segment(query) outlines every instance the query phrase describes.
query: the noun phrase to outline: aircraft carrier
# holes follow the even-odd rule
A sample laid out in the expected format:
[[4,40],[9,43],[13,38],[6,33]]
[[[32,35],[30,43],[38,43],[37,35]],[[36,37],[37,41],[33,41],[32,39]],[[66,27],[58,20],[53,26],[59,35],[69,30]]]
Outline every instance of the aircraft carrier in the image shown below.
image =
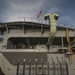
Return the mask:
[[75,29],[70,27],[58,26],[56,24],[56,20],[58,20],[59,16],[56,14],[51,14],[53,15],[47,14],[45,15],[45,19],[44,21],[42,20],[35,19],[35,21],[32,17],[31,21],[24,21],[12,22],[0,23],[0,35],[1,33],[0,40],[0,75],[75,75]]

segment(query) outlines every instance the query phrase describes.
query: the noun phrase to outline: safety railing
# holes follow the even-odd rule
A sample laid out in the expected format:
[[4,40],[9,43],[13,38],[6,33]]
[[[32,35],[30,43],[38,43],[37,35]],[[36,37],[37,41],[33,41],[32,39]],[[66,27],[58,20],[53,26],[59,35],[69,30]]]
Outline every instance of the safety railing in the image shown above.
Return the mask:
[[[32,22],[44,24],[48,24],[49,26],[49,24],[48,20],[40,19],[28,17],[17,17],[20,18],[24,18],[21,20],[22,19],[18,20],[21,21]],[[57,23],[57,26],[67,28],[75,29],[75,25],[67,24],[61,23]]]
[[67,28],[75,29],[75,25],[67,24],[62,23],[58,23],[57,26]]
[[43,19],[40,19],[27,17],[17,17],[19,18],[23,18],[23,19],[22,21],[21,19],[17,21],[21,21],[32,22],[45,24],[49,24],[47,23],[49,22]]

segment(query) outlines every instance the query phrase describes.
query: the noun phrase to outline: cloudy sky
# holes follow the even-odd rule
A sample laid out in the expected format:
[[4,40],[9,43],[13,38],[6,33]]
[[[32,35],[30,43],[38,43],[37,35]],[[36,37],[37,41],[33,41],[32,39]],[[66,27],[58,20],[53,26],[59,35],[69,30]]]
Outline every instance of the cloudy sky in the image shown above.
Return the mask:
[[69,24],[75,25],[75,0],[0,0],[0,22],[5,22],[12,21],[23,20],[23,18],[17,18],[20,17],[29,17],[36,18],[36,16],[40,11],[42,7],[42,19],[43,19],[45,14],[48,13],[53,14],[54,13],[58,13],[59,14],[59,18],[58,22]]

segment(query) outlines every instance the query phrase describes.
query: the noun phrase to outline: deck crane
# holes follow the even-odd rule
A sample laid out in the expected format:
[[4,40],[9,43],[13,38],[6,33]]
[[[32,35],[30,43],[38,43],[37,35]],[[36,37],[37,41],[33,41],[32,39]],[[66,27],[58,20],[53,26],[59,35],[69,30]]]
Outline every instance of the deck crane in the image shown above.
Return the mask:
[[68,28],[66,28],[66,37],[68,45],[68,52],[67,52],[69,59],[70,63],[72,60],[72,55],[70,43],[69,32]]

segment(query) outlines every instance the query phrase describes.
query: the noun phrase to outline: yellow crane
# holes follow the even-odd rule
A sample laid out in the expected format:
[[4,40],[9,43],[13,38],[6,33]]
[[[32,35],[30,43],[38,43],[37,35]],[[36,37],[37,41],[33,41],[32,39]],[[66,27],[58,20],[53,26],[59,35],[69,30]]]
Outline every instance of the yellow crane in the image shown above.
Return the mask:
[[70,43],[69,32],[68,28],[66,28],[66,37],[68,44],[68,54],[69,60],[71,63],[72,59],[72,56]]

